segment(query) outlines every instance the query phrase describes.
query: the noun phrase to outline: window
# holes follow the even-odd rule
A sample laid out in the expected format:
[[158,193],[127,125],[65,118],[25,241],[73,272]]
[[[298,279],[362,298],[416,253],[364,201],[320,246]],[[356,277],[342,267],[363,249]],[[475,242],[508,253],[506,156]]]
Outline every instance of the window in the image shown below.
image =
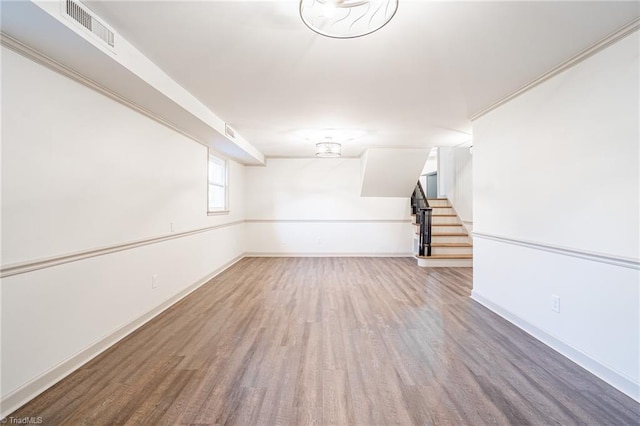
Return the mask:
[[212,213],[219,212],[224,212],[228,210],[227,201],[227,161],[209,153],[208,170],[208,212]]

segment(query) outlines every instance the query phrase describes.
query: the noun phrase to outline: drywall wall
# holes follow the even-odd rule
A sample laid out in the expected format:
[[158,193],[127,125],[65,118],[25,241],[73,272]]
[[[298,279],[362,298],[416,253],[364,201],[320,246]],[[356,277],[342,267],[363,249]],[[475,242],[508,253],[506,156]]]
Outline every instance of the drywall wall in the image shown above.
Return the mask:
[[455,195],[455,162],[454,155],[455,147],[438,147],[437,156],[438,182],[437,180],[438,192],[438,197],[452,199]]
[[468,227],[472,226],[473,218],[473,184],[472,164],[473,158],[468,147],[458,147],[453,149],[453,164],[455,169],[454,188],[453,195],[450,200],[460,218]]
[[414,189],[427,160],[429,153],[429,149],[409,149],[375,148],[369,149],[362,155],[361,168],[361,175],[362,185],[360,195],[367,197],[410,197]]
[[[2,266],[36,264],[40,260],[70,255],[75,261],[2,278],[2,409],[5,414],[80,364],[115,332],[120,332],[190,289],[237,259],[244,251],[244,225],[243,166],[230,161],[230,214],[207,217],[207,149],[109,98],[2,47]],[[94,249],[114,248],[98,256],[91,256]],[[157,288],[152,289],[152,275],[157,275]],[[170,239],[192,230],[203,231]],[[160,241],[149,241],[160,237],[168,238]]]
[[438,181],[438,197],[447,198],[464,224],[468,231],[471,231],[473,227],[473,185],[472,163],[473,159],[468,146],[464,147],[438,147],[437,154]]
[[254,254],[329,255],[361,254],[372,255],[407,255],[412,249],[413,230],[410,221],[410,198],[360,197],[360,159],[268,159],[266,167],[247,167],[245,171],[245,190],[247,251]]
[[431,174],[429,173],[437,172],[438,164],[438,147],[434,147],[429,150],[429,154],[426,161],[421,174],[422,175]]
[[[435,147],[429,150],[429,154],[422,171],[419,180],[426,194],[427,190],[427,180],[426,175],[428,174],[437,173],[438,155],[438,147]],[[437,187],[436,190],[437,193]]]
[[[474,254],[474,297],[531,332],[542,340],[633,397],[639,399],[640,320],[639,299],[640,274],[638,270],[639,244],[639,89],[638,36],[636,32],[473,122],[474,142],[473,160]],[[552,295],[560,296],[560,312],[552,312]]]

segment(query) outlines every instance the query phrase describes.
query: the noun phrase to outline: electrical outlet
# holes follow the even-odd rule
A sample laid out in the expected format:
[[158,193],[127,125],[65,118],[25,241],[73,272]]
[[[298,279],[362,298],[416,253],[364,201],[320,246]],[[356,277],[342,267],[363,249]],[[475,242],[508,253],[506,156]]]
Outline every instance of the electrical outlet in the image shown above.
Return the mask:
[[560,297],[556,295],[552,295],[551,300],[552,298],[552,304],[551,308],[553,312],[559,313],[560,311]]
[[157,274],[153,274],[151,278],[151,285],[152,289],[153,289],[157,288],[158,284],[158,276]]
[[170,232],[173,233],[174,231],[174,224],[172,221],[170,224]]

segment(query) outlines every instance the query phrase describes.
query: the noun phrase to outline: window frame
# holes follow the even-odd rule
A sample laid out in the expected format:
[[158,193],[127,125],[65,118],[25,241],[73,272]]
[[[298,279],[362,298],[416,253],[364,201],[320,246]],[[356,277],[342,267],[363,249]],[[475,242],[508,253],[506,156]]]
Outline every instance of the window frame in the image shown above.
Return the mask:
[[[227,214],[230,212],[229,205],[229,161],[225,158],[212,151],[211,149],[208,149],[207,154],[207,183],[206,187],[207,195],[207,205],[206,207],[207,215],[214,215]],[[219,209],[211,210],[210,190],[209,190],[212,185],[223,188],[224,192],[224,205]],[[224,172],[223,182],[222,184],[210,181],[211,163],[217,163],[223,166]]]

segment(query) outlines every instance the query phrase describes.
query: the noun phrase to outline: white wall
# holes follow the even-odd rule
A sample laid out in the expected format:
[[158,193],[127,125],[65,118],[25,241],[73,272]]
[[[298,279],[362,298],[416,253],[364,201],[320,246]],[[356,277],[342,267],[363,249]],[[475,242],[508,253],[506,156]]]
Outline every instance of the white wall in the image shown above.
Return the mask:
[[473,171],[472,163],[473,159],[468,147],[438,147],[437,155],[438,165],[438,197],[443,198],[447,198],[464,224],[468,231],[471,231],[473,227]]
[[450,200],[458,215],[467,227],[471,227],[473,220],[473,183],[472,162],[473,158],[468,147],[461,147],[453,149],[453,162],[455,170],[454,191],[453,196]]
[[[474,122],[473,172],[474,176],[474,297],[520,325],[541,339],[636,399],[640,397],[639,381],[640,338],[639,207],[639,89],[638,32],[622,40],[498,108]],[[560,313],[551,312],[551,295],[561,296]]]
[[335,254],[404,255],[412,252],[413,229],[410,220],[410,198],[360,197],[360,159],[268,159],[266,167],[247,167],[245,173],[247,251],[251,253],[270,254]]
[[426,194],[427,190],[427,180],[426,175],[437,171],[438,159],[438,147],[435,147],[429,150],[429,155],[421,173],[420,179],[419,179]]
[[[244,196],[243,192],[244,166],[230,162],[230,215],[207,216],[207,153],[206,148],[124,106],[7,49],[2,48],[2,267],[170,235],[172,222],[176,233],[216,226],[221,227],[192,235],[63,264],[2,279],[2,409],[5,414],[48,383],[85,359],[80,355],[117,330],[134,322],[234,260],[244,252]],[[151,290],[151,277],[158,274],[158,288]]]
[[430,148],[429,155],[421,173],[421,175],[426,175],[437,171],[438,165],[438,147]]
[[454,155],[455,147],[438,147],[438,162],[437,166],[438,172],[438,179],[437,183],[438,189],[438,198],[447,198],[452,199],[455,195],[455,160]]
[[414,190],[428,157],[429,149],[387,148],[368,149],[362,157],[361,166],[361,176],[362,184],[360,195],[367,197],[410,197]]

